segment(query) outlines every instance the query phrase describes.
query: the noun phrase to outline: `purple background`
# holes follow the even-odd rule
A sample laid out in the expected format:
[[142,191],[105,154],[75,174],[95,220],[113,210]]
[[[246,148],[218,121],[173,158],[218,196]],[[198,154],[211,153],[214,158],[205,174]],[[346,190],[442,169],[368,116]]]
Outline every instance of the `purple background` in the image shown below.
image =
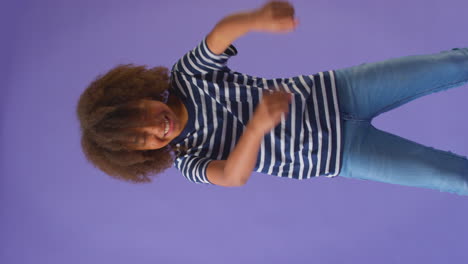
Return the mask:
[[[9,1],[1,7],[2,49],[1,141],[0,226],[0,263],[68,263],[319,263],[465,263],[468,256],[468,197],[430,190],[336,177],[300,181],[253,173],[246,186],[239,188],[197,185],[189,182],[173,167],[151,184],[135,185],[114,180],[91,166],[81,153],[79,128],[74,109],[80,94],[95,77],[121,62],[171,67],[175,61],[201,41],[219,20],[231,13],[259,7],[264,1],[237,0],[233,1],[155,1],[77,0]],[[289,77],[410,55],[432,53],[453,48],[468,47],[467,0],[357,1],[294,0],[294,4],[300,24],[295,32],[283,35],[252,33],[233,42],[240,53],[227,64],[234,70],[261,77]],[[468,85],[423,97],[374,119],[373,124],[378,128],[426,145],[468,156],[467,103]]]

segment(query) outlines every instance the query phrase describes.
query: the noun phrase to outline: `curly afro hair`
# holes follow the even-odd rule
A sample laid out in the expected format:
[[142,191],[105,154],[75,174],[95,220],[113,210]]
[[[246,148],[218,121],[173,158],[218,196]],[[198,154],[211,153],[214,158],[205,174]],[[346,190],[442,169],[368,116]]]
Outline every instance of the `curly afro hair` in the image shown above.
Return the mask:
[[82,134],[81,141],[82,148],[86,157],[93,165],[114,178],[134,183],[146,183],[151,182],[151,177],[172,166],[174,159],[172,146],[169,145],[163,148],[154,150],[132,150],[129,146],[132,142],[136,142],[138,137],[131,128],[146,125],[141,122],[141,112],[138,107],[138,101],[144,99],[156,100],[165,102],[170,88],[168,69],[160,66],[149,69],[144,66],[136,66],[132,64],[119,64],[105,74],[97,76],[95,80],[89,85],[80,97],[77,108],[77,113]]

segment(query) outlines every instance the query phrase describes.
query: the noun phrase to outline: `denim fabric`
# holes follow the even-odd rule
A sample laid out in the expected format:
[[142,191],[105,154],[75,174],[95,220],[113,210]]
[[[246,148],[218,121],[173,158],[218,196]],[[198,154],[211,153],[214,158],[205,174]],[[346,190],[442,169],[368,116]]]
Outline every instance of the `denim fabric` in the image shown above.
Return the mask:
[[466,157],[425,146],[375,128],[371,123],[372,119],[382,113],[386,112],[422,96],[460,86],[468,83],[468,48],[455,48],[434,54],[409,56],[391,59],[374,63],[366,63],[343,69],[335,70],[336,85],[339,98],[343,129],[343,152],[342,167],[339,175],[344,177],[375,181],[408,186],[426,188],[463,195],[468,195],[468,161]]

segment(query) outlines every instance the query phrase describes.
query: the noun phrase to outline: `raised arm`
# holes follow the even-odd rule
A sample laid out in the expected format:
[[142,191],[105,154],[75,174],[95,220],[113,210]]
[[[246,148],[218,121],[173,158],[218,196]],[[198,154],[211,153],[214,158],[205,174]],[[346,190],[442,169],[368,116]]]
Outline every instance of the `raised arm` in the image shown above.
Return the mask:
[[[291,97],[282,93],[275,93],[272,95],[264,95],[253,116],[227,160],[219,160],[211,161],[207,168],[207,177],[210,182],[222,186],[240,186],[245,184],[248,180],[255,166],[261,142],[265,134],[275,127],[280,121],[281,115],[287,112],[289,103]],[[222,54],[234,40],[251,31],[277,33],[286,33],[294,30],[297,26],[299,22],[294,17],[294,9],[288,2],[280,1],[272,1],[267,3],[260,8],[250,11],[237,13],[227,16],[218,23],[208,35],[206,41],[209,49],[216,54]]]
[[223,53],[226,49],[233,41],[247,33],[251,31],[254,26],[255,16],[255,11],[249,11],[233,14],[226,17],[219,22],[208,35],[206,41],[208,47],[213,53],[218,55]]
[[209,49],[216,54],[222,54],[230,44],[238,38],[249,32],[255,31],[260,32],[283,33],[289,32],[295,29],[298,24],[298,20],[294,18],[294,9],[288,2],[280,1],[272,1],[267,3],[260,8],[248,11],[240,12],[230,15],[224,18],[219,22],[216,25],[208,35],[206,41]]

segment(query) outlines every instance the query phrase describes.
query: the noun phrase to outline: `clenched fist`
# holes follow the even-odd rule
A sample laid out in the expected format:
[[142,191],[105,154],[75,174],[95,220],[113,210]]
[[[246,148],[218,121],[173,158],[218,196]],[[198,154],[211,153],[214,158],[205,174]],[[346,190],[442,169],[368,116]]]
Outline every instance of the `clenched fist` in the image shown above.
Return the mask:
[[270,93],[264,93],[263,97],[257,106],[251,121],[250,121],[249,125],[257,131],[257,132],[265,134],[269,132],[281,121],[282,114],[287,114],[289,110],[289,106],[292,99],[292,94],[282,91],[275,91]]
[[292,5],[288,2],[284,1],[272,1],[267,3],[262,7],[254,11],[255,23],[253,30],[256,31],[278,33],[285,33],[293,31],[297,26],[299,22],[294,16],[294,9]]

